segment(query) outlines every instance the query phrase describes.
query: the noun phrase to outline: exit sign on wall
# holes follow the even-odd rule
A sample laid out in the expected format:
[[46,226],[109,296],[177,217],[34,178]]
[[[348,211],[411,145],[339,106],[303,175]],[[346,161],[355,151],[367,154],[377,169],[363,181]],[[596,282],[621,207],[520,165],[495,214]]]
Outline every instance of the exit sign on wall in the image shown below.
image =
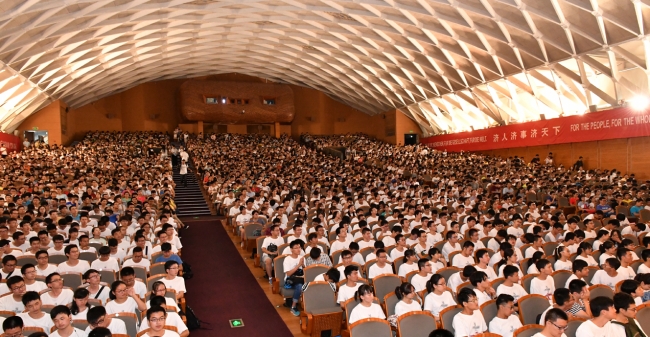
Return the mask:
[[231,328],[235,328],[244,327],[244,324],[242,319],[231,319],[229,321]]

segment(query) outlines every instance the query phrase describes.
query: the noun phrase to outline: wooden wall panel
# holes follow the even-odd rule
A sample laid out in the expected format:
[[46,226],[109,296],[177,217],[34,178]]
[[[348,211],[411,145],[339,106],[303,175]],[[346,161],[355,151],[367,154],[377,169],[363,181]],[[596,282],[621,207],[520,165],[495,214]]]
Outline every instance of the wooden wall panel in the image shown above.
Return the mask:
[[[552,145],[548,146],[548,150],[546,154],[549,152],[553,152],[553,157],[555,165],[564,165],[564,167],[568,167],[572,166],[575,161],[572,156],[572,145],[569,143],[565,144],[560,144]],[[546,159],[544,157],[542,160]]]
[[626,174],[628,170],[627,159],[627,145],[628,139],[614,139],[616,140],[599,141],[599,168],[610,169],[615,169]]
[[598,154],[598,142],[594,141],[593,142],[589,142],[573,143],[572,146],[573,146],[574,162],[581,156],[583,157],[583,162],[586,169],[595,169],[599,167]]
[[649,179],[648,174],[644,173],[646,172],[650,173],[650,155],[648,155],[648,149],[650,149],[650,137],[640,137],[638,138],[631,138],[630,141],[628,153],[629,163],[629,167],[630,173],[634,173],[637,177],[644,176],[643,180],[644,179]]

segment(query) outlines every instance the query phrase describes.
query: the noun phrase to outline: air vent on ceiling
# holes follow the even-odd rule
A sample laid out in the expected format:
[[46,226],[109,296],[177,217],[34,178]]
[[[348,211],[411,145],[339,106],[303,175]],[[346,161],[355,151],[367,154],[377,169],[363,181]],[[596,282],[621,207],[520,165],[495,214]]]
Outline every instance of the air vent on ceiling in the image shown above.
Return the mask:
[[315,47],[307,45],[305,45],[301,48],[304,50],[318,50]]
[[338,12],[328,12],[326,13],[338,19],[342,20],[353,21],[357,22],[357,20],[347,14]]

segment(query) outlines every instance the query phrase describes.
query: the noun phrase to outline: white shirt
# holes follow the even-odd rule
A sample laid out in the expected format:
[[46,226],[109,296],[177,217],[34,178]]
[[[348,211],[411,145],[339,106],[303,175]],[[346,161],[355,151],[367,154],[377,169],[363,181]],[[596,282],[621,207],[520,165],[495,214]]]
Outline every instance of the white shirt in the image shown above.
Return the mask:
[[525,290],[521,285],[515,283],[513,286],[509,287],[502,284],[497,287],[496,292],[497,296],[501,294],[508,294],[514,297],[515,303],[519,300],[518,299],[528,294]]
[[621,273],[617,273],[616,277],[610,277],[605,270],[597,270],[591,280],[592,284],[594,285],[598,284],[602,284],[608,286],[615,291],[615,287],[617,283],[623,280],[627,280],[627,274]]
[[[179,334],[184,332],[188,330],[187,326],[185,324],[182,320],[178,313],[174,312],[167,312],[167,316],[165,321],[165,325],[173,326],[177,328]],[[138,330],[140,332],[149,328],[148,319],[147,321],[146,316],[142,321],[142,322]]]
[[427,275],[423,277],[419,275],[419,273],[414,275],[411,279],[411,283],[414,287],[416,292],[422,291],[422,290],[426,289],[426,282],[430,279],[433,274],[432,273]]
[[[571,281],[578,279],[578,277],[574,274],[572,274],[567,280],[565,284],[565,288],[569,289],[569,285]],[[583,279],[580,280],[584,281],[588,286],[590,285],[589,282],[588,282]]]
[[530,294],[539,294],[548,298],[548,299],[552,299],[553,292],[555,291],[555,287],[554,280],[551,276],[547,276],[546,280],[542,280],[537,277],[533,277],[530,284]]
[[599,266],[599,265],[591,255],[588,255],[586,258],[581,255],[577,255],[576,258],[577,259],[586,261],[588,264],[588,266]]
[[443,245],[442,252],[442,253],[446,261],[448,261],[448,258],[449,254],[455,251],[460,251],[461,249],[461,245],[458,243],[456,243],[455,247],[452,247],[450,243],[448,242],[447,242]]
[[[115,318],[112,318],[110,323],[107,328],[111,331],[112,334],[127,334],[127,331],[125,323],[119,319]],[[85,330],[85,331],[88,335],[92,330],[93,329],[89,325]]]
[[468,265],[473,265],[475,262],[473,257],[471,256],[466,257],[461,253],[462,254],[457,254],[453,257],[452,266],[454,266],[462,269],[463,268]]
[[90,269],[90,265],[87,261],[83,260],[78,260],[78,262],[76,266],[72,266],[68,265],[67,261],[59,264],[57,268],[57,272],[60,273],[71,272],[83,274],[84,273],[89,269]]
[[455,331],[454,336],[459,337],[472,336],[484,332],[488,330],[487,325],[482,314],[481,314],[480,310],[476,310],[470,315],[466,315],[461,312],[455,315],[453,319],[452,325]]
[[591,320],[587,320],[581,324],[576,331],[576,337],[625,337],[625,332],[620,336],[618,329],[614,328],[612,323],[608,322],[601,328],[595,325]]
[[40,319],[35,319],[29,316],[30,315],[27,312],[16,315],[22,318],[25,327],[37,327],[42,328],[46,331],[49,332],[51,328],[54,324],[49,314],[43,312],[44,315]]
[[107,261],[102,261],[99,259],[94,260],[91,264],[91,268],[99,271],[104,270],[109,270],[116,271],[116,272],[120,270],[118,261],[115,258],[109,257]]
[[151,264],[149,260],[144,258],[139,262],[137,263],[132,260],[134,259],[128,259],[123,263],[123,267],[141,267],[145,268],[148,272]]
[[366,307],[361,304],[359,304],[354,308],[350,314],[349,321],[350,324],[362,319],[369,318],[374,318],[385,319],[386,317],[383,310],[379,304],[373,303],[369,306],[371,307]]
[[489,332],[495,333],[500,335],[504,337],[512,337],[515,330],[522,327],[522,323],[516,315],[511,315],[506,319],[502,319],[498,317],[494,317],[494,318],[489,324]]
[[[86,337],[89,335],[83,330],[76,328],[75,327],[70,337]],[[56,331],[53,332],[48,336],[53,337],[60,337],[62,336]],[[50,316],[48,315],[47,315],[48,317]]]
[[118,303],[114,300],[108,302],[104,306],[106,310],[107,314],[112,314],[116,313],[127,312],[136,313],[137,303],[133,298],[127,297],[126,301],[122,303]]
[[351,287],[346,284],[342,285],[339,289],[337,300],[338,303],[342,303],[349,299],[354,297],[354,295],[357,290],[362,284],[363,283],[357,283],[355,286]]
[[411,312],[418,311],[422,311],[420,304],[416,301],[414,300],[409,304],[408,304],[402,300],[396,304],[395,309],[395,313],[398,317]]
[[432,292],[428,294],[425,298],[424,303],[424,310],[429,311],[435,316],[438,317],[440,311],[450,306],[457,305],[452,295],[449,291],[445,291],[442,295],[438,295]]
[[413,263],[409,265],[408,263],[404,263],[400,265],[399,269],[398,276],[402,277],[406,277],[407,274],[413,271],[418,271],[418,267],[417,263]]
[[565,262],[560,260],[557,260],[554,267],[555,271],[562,270],[572,271],[572,263],[569,259]]
[[6,295],[8,296],[0,297],[0,310],[7,311],[11,311],[17,314],[19,314],[23,312],[25,308],[22,302],[23,301],[16,301],[14,300],[12,295]]
[[27,291],[34,291],[39,292],[43,290],[47,289],[47,287],[45,283],[41,281],[35,281],[33,284],[29,285],[26,284],[26,287]]
[[390,264],[386,263],[384,267],[379,267],[376,263],[370,267],[369,270],[368,274],[368,278],[373,279],[378,276],[380,275],[387,274],[394,274],[392,267]]
[[160,281],[164,283],[166,286],[166,288],[170,288],[175,290],[177,293],[180,292],[187,292],[186,290],[184,278],[177,276],[173,279],[169,280],[165,278],[160,279]]
[[41,294],[41,300],[43,305],[66,305],[70,304],[73,300],[73,291],[70,289],[63,289],[59,296],[55,298],[51,296],[51,292],[48,292]]
[[480,265],[474,265],[474,266],[477,271],[481,271],[487,274],[488,279],[489,281],[493,281],[494,279],[498,278],[493,268],[492,268],[488,266],[488,267],[484,269],[480,267],[478,266]]

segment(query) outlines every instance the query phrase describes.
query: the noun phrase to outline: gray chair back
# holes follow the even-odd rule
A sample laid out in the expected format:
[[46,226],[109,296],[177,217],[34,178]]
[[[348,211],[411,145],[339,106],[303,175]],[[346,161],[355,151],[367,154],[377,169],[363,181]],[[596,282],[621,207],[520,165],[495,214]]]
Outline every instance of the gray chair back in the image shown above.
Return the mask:
[[285,289],[284,287],[286,274],[283,268],[283,260],[289,255],[280,255],[274,259],[274,265],[275,277],[278,281],[279,287],[279,293],[285,298],[289,298],[293,296],[294,289]]
[[564,288],[566,284],[566,282],[573,273],[569,271],[565,270],[558,270],[553,273],[552,276],[553,277],[556,288]]
[[454,333],[455,331],[453,327],[453,319],[455,315],[462,311],[462,307],[460,305],[456,305],[456,306],[449,307],[444,309],[440,312],[440,316],[441,326],[442,328]]
[[513,333],[513,337],[531,337],[540,332],[543,330],[543,326],[535,324],[533,325],[525,325],[518,329]]
[[533,324],[537,324],[537,316],[546,310],[550,305],[549,300],[544,296],[535,294],[532,294],[521,297],[518,301],[519,311],[519,316],[522,321],[523,325]]
[[64,280],[63,281],[64,286],[69,287],[73,289],[75,289],[81,286],[82,282],[82,277],[80,273],[67,272],[65,273],[61,273],[60,277]]
[[354,323],[350,328],[350,337],[366,337],[370,336],[375,337],[392,337],[392,332],[389,323],[385,320],[375,319],[369,318]]
[[496,317],[498,309],[496,305],[496,301],[495,299],[493,300],[487,301],[480,306],[480,310],[487,324],[492,321],[493,318]]
[[576,331],[578,327],[586,320],[577,318],[578,319],[570,319],[567,325],[567,329],[563,333],[567,336],[575,336]]
[[58,265],[59,264],[67,261],[67,257],[64,255],[50,255],[49,258],[49,263],[56,264]]
[[304,279],[306,283],[314,281],[315,277],[328,271],[329,267],[325,265],[319,264],[315,265],[310,265],[309,267],[305,268],[304,269]]
[[33,256],[28,256],[30,255],[26,256],[21,256],[17,257],[17,266],[21,267],[25,265],[26,264],[30,264],[37,265],[37,262],[35,257]]
[[332,312],[340,312],[341,308],[337,304],[335,294],[328,282],[311,282],[303,293],[303,303],[305,312],[310,313],[317,312],[322,313],[328,310]]
[[397,323],[400,336],[417,337],[428,337],[431,332],[437,328],[435,318],[428,312],[414,312],[403,315],[399,318]]
[[92,263],[93,261],[97,259],[97,254],[93,252],[81,252],[79,258],[81,260],[87,261],[88,263]]
[[126,313],[122,312],[124,313],[116,313],[113,318],[122,320],[125,324],[126,325],[127,333],[130,337],[136,337],[137,335],[137,330],[138,320],[135,313]]
[[383,304],[384,297],[388,294],[395,291],[395,288],[401,285],[402,281],[397,275],[388,274],[390,275],[382,275],[377,277],[373,280],[373,284],[375,291],[375,295]]
[[387,312],[387,316],[389,317],[393,315],[395,315],[395,307],[399,300],[395,293],[394,292],[386,295],[385,295],[384,299],[385,307]]

